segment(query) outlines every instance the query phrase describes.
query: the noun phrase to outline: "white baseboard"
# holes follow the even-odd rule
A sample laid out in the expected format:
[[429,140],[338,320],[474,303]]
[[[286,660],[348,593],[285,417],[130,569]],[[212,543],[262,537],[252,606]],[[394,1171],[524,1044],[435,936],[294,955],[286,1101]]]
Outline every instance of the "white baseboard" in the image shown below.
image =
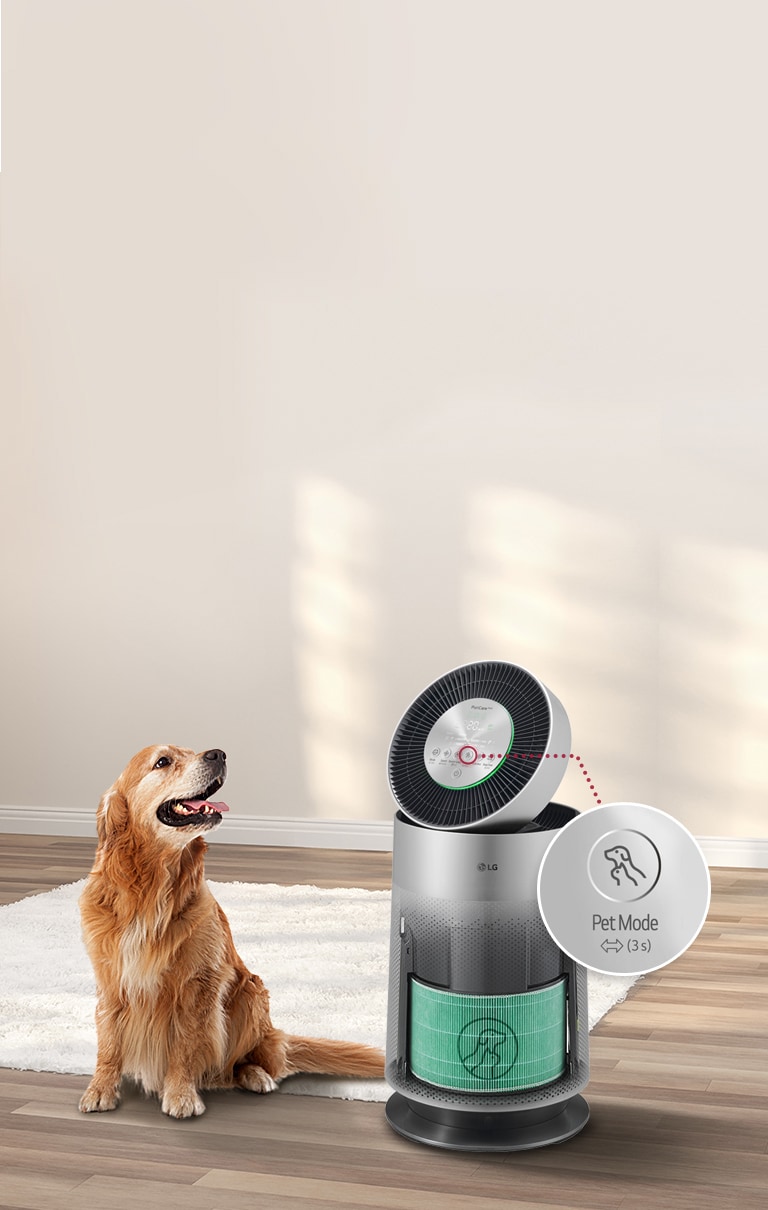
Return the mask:
[[[302,818],[269,818],[239,814],[228,819],[210,838],[212,843],[246,844],[272,846],[392,851],[393,820],[337,820]],[[96,838],[95,811],[70,808],[19,807],[0,804],[0,836],[4,833]]]
[[712,837],[696,837],[709,867],[734,867],[768,869],[768,838]]
[[[213,843],[247,844],[269,846],[392,851],[393,820],[337,820],[302,818],[269,818],[239,815],[231,818],[211,838]],[[0,804],[0,833],[85,837],[96,837],[94,811],[69,808],[43,808],[4,806]],[[768,838],[697,837],[704,855],[711,868],[719,866],[768,869]]]
[[227,819],[224,826],[218,829],[211,840],[220,842],[274,846],[381,851],[391,851],[393,842],[393,820],[335,820],[304,818],[271,818],[238,816],[236,821]]
[[21,834],[96,838],[95,811],[66,808],[20,807],[0,804],[0,834]]

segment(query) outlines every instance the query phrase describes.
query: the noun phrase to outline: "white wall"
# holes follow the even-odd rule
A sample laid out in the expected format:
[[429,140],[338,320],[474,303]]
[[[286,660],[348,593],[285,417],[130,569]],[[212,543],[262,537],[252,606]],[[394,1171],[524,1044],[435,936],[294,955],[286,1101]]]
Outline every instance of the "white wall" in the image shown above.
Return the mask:
[[[4,578],[0,803],[68,808],[93,805],[130,755],[148,742],[225,747],[231,756],[230,806],[252,814],[381,820],[392,814],[383,770],[388,740],[401,711],[427,682],[460,662],[489,656],[527,665],[560,696],[603,800],[643,800],[675,814],[699,835],[766,836],[765,752],[768,717],[768,523],[766,519],[768,195],[765,148],[767,8],[761,2],[430,2],[170,0],[6,0],[3,6],[2,339]],[[592,799],[573,769],[560,796],[584,808]]]

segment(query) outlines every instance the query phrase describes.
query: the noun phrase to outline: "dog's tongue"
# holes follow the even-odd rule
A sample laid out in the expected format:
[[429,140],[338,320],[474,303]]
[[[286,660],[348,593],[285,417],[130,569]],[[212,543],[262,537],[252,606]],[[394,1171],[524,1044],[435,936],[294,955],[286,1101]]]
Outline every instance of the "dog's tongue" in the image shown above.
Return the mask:
[[202,808],[209,807],[219,813],[228,811],[229,807],[225,803],[206,800],[184,800],[182,805],[198,810]]

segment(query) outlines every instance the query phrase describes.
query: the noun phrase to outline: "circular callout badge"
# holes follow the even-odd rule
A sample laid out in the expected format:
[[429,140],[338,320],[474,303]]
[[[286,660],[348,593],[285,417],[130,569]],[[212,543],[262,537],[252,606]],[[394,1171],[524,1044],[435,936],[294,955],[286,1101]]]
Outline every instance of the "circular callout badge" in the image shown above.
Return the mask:
[[594,808],[575,818],[556,833],[543,858],[538,879],[538,906],[547,929],[561,950],[585,967],[607,974],[645,974],[671,963],[691,945],[703,926],[710,903],[710,879],[707,864],[697,841],[679,821],[657,808],[637,803],[615,803]]

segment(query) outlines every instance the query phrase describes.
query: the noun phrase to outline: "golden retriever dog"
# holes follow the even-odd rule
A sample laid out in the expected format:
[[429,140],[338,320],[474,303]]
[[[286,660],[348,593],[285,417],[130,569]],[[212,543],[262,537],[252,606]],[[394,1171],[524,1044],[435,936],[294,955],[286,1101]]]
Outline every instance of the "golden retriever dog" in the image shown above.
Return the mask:
[[205,834],[219,826],[227,805],[209,799],[224,785],[227,756],[218,748],[198,753],[168,744],[142,749],[100,800],[97,815],[98,846],[94,865],[80,899],[83,935],[96,975],[98,1052],[95,1073],[79,1104],[81,1112],[114,1110],[119,1104],[121,1078],[125,1073],[161,1097],[162,1112],[181,1119],[205,1112],[200,1090],[238,1087],[257,1093],[271,1092],[283,1078],[299,1071],[376,1078],[385,1074],[382,1052],[360,1044],[292,1036],[272,1026],[268,993],[261,979],[248,971],[234,947],[227,919],[204,879]]

